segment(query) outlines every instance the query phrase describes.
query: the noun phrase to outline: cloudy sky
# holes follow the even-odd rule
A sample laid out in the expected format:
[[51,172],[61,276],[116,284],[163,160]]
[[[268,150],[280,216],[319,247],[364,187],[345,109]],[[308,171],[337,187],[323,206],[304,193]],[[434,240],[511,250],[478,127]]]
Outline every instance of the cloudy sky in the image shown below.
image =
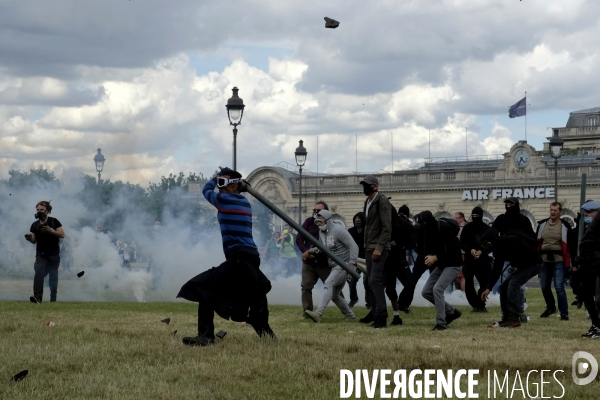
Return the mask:
[[[256,167],[294,161],[293,152],[302,138],[308,151],[307,169],[317,172],[317,136],[319,143],[318,172],[336,173],[392,170],[392,134],[394,170],[413,166],[429,155],[428,138],[431,130],[431,157],[464,156],[466,139],[469,155],[494,155],[506,152],[515,141],[524,139],[525,118],[508,119],[507,108],[528,93],[528,142],[539,149],[548,134],[547,127],[565,126],[570,111],[600,106],[600,63],[597,40],[600,35],[600,2],[592,0],[331,0],[327,2],[299,0],[180,0],[0,1],[0,178],[6,178],[10,169],[29,169],[43,164],[64,178],[82,173],[94,174],[93,156],[99,146],[107,159],[103,177],[144,184],[170,172],[189,171],[211,173],[219,166],[231,165],[232,134],[224,107],[235,85],[246,106],[238,137],[238,169],[247,174]],[[323,28],[325,15],[342,22],[336,30]],[[358,164],[355,156],[356,138],[358,142]]]

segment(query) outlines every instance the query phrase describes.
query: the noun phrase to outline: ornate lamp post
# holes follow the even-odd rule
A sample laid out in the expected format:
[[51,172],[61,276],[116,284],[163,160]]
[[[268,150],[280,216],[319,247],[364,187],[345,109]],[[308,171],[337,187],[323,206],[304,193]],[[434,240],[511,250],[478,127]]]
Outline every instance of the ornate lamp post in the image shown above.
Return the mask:
[[299,225],[302,225],[302,168],[305,164],[307,155],[307,152],[303,145],[303,141],[301,139],[297,148],[295,152],[295,157],[297,165],[299,168],[300,177],[299,180],[299,212],[298,217]]
[[239,88],[235,87],[232,89],[233,93],[232,97],[228,101],[226,106],[230,125],[234,127],[233,130],[233,169],[237,171],[236,145],[237,131],[237,126],[241,124],[241,122],[243,115],[243,111],[245,106],[242,99],[238,95]]
[[94,157],[95,167],[96,165],[96,170],[98,174],[98,184],[100,183],[101,177],[101,173],[103,170],[105,159],[105,158],[101,153],[101,149],[99,148],[98,147],[96,156]]
[[549,145],[551,152],[552,157],[554,158],[555,182],[555,201],[558,202],[558,187],[557,182],[558,176],[557,171],[558,159],[560,158],[564,143],[563,139],[558,135],[559,129],[553,129],[553,135],[550,139]]

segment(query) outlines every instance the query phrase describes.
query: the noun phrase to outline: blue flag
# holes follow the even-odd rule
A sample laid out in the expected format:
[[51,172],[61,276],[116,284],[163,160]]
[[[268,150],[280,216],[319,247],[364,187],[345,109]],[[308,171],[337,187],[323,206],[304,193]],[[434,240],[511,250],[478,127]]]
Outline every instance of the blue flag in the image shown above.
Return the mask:
[[525,97],[515,104],[509,108],[509,117],[511,118],[520,117],[526,115],[526,97]]

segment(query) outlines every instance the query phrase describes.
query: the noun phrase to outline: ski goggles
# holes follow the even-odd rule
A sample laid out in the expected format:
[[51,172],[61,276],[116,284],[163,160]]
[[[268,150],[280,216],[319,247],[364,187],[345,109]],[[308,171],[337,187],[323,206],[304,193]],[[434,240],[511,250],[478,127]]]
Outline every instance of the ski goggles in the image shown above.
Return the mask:
[[219,177],[217,179],[217,187],[220,188],[225,187],[231,184],[235,184],[240,182],[242,180],[239,178],[232,178],[234,179]]

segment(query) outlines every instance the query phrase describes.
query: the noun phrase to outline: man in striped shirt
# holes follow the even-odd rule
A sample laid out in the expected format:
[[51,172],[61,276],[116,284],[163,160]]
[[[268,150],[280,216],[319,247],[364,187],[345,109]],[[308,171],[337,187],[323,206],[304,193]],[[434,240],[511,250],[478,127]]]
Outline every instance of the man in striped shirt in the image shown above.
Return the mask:
[[[252,235],[252,211],[249,201],[239,192],[240,172],[225,168],[205,185],[202,191],[205,197],[218,211],[217,217],[220,225],[222,240],[226,261],[217,267],[212,268],[193,278],[184,285],[177,296],[198,303],[198,337],[184,337],[183,344],[206,346],[214,343],[214,311],[223,318],[252,325],[259,337],[276,338],[268,323],[268,306],[266,294],[271,290],[270,280],[260,271],[260,257]],[[219,194],[214,191],[215,187],[219,187]]]

